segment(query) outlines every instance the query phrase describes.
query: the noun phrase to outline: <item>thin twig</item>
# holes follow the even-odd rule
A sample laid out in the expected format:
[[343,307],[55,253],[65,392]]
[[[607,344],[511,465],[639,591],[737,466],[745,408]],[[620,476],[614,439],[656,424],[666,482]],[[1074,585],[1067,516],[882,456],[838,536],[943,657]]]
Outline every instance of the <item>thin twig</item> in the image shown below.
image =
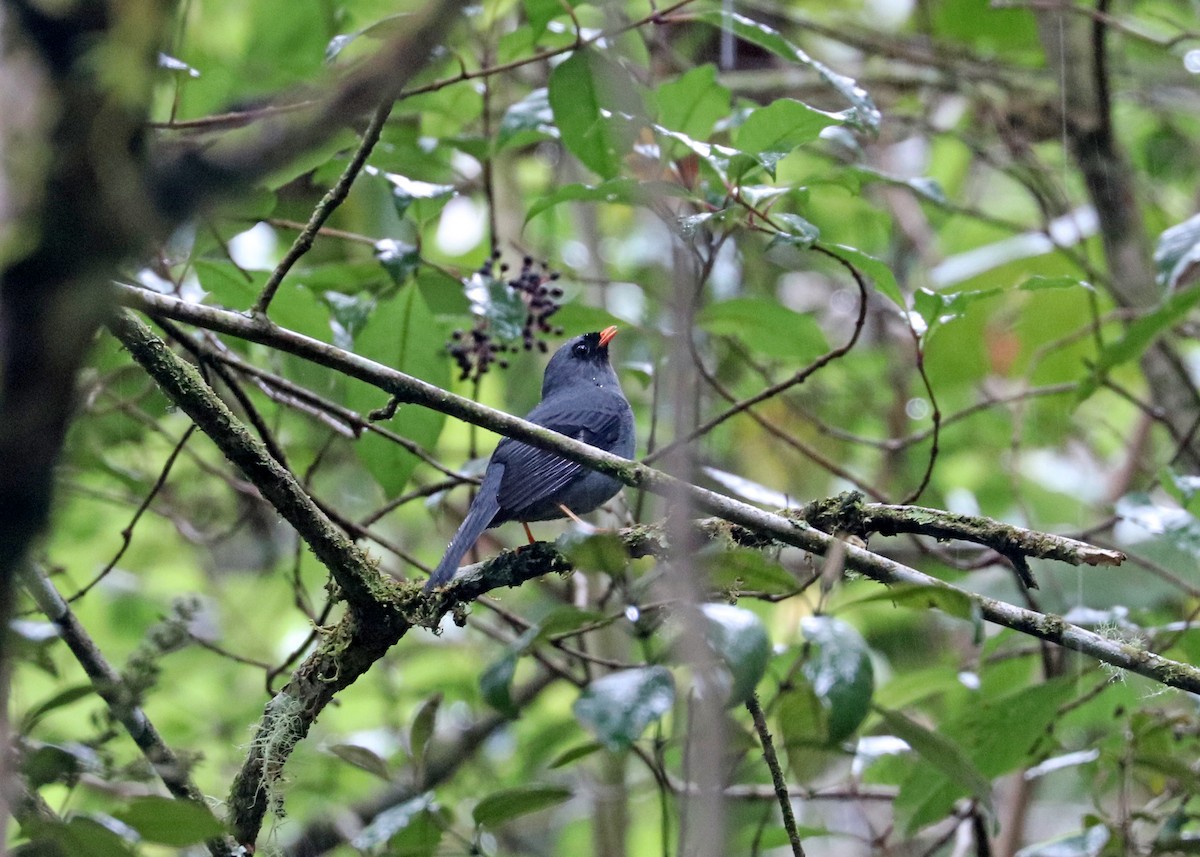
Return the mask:
[[648,464],[668,454],[682,445],[692,443],[732,417],[795,386],[801,384],[819,370],[848,353],[857,343],[865,324],[867,312],[867,285],[862,275],[854,265],[831,250],[815,245],[811,248],[835,260],[849,271],[858,286],[860,297],[859,313],[855,321],[851,335],[845,344],[828,352],[785,380],[770,386],[703,423],[684,437],[660,447],[642,460]]
[[137,508],[128,524],[121,531],[122,543],[117,552],[95,577],[66,600],[73,602],[86,595],[90,590],[107,576],[126,553],[132,542],[133,530],[154,499],[162,489],[176,461],[187,443],[197,428],[195,424],[190,424],[171,452],[163,466],[156,481]]
[[254,314],[266,314],[273,299],[283,279],[293,266],[311,247],[318,231],[348,195],[351,186],[363,168],[369,155],[378,141],[393,106],[392,101],[387,101],[376,109],[350,162],[334,184],[316,206],[306,226],[299,234],[283,258],[272,272],[256,301],[253,308]]
[[[204,795],[191,780],[187,766],[166,743],[115,669],[111,665],[48,577],[39,568],[29,565],[21,571],[21,580],[41,610],[58,630],[60,635],[90,679],[98,695],[105,701],[113,718],[121,723],[168,790],[175,798],[196,804],[207,809]],[[209,840],[206,844],[212,857],[233,857],[238,852],[233,843],[222,837]]]
[[772,778],[773,785],[782,815],[784,828],[787,833],[794,857],[806,857],[796,826],[796,822],[786,781],[774,748],[772,737],[762,708],[756,693],[751,693],[745,704],[752,717],[762,749],[762,754]]

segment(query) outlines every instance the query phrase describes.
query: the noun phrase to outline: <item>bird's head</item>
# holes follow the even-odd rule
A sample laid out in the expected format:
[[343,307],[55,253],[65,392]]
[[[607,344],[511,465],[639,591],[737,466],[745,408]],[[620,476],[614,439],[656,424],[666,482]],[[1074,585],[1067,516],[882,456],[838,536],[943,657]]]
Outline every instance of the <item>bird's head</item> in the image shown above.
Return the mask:
[[601,331],[588,333],[573,338],[561,346],[550,359],[545,372],[541,396],[545,398],[558,390],[586,384],[620,387],[609,359],[608,345],[619,329],[615,326],[610,326]]

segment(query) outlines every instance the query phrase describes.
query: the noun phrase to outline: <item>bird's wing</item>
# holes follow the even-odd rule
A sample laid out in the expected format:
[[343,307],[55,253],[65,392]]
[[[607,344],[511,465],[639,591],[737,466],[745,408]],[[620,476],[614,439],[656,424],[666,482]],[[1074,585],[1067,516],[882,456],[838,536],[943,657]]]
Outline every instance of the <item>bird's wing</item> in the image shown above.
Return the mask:
[[[584,466],[553,453],[515,440],[505,439],[497,448],[493,461],[503,461],[506,472],[499,489],[500,516],[510,520],[521,520],[521,511],[561,490],[586,471]],[[601,449],[610,449],[618,439],[623,415],[619,408],[601,408],[582,411],[567,407],[560,410],[552,407],[542,411],[540,406],[529,414],[529,421]]]

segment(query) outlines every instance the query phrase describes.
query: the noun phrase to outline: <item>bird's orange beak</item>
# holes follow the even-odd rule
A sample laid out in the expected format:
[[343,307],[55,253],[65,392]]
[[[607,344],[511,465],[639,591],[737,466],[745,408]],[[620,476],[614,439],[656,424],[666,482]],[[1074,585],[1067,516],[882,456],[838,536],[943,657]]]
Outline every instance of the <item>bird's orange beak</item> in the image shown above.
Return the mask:
[[618,327],[614,325],[606,328],[599,333],[599,345],[602,347],[606,347],[610,341],[614,338],[618,331]]

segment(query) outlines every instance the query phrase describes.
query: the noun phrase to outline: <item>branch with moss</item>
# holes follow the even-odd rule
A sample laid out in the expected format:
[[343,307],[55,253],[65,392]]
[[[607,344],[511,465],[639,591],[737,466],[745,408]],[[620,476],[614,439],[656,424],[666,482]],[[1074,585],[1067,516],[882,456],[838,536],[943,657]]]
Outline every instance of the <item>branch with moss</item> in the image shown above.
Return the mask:
[[[136,700],[136,695],[126,684],[79,621],[69,605],[46,575],[37,567],[27,566],[21,572],[21,581],[40,609],[55,626],[59,634],[89,678],[96,692],[106,704],[113,718],[122,725],[168,790],[176,799],[192,802],[207,808],[204,796],[188,775],[188,767],[167,744]],[[224,838],[215,838],[207,842],[208,851],[215,857],[230,857],[238,852],[235,845]]]
[[[669,497],[674,490],[672,477],[643,465],[638,465],[477,403],[363,357],[281,327],[268,320],[183,301],[132,286],[118,285],[118,299],[127,306],[286,351],[376,386],[400,402],[420,405],[563,455],[614,476],[633,487],[640,487]],[[982,544],[1019,563],[1025,557],[1046,558],[1078,565],[1118,565],[1125,555],[1059,536],[1036,532],[980,517],[962,516],[926,508],[874,504],[850,503],[844,495],[810,505],[798,516],[809,524],[802,533],[789,533],[793,541],[770,534],[781,541],[821,554],[829,546],[828,534],[843,533],[854,535],[912,533],[929,535],[939,539],[958,538]],[[690,485],[696,506],[754,531],[759,518],[738,519],[739,513],[756,508]]]
[[[165,382],[164,389],[240,467],[268,498],[280,497],[290,521],[301,510],[302,537],[329,541],[326,545],[311,544],[342,588],[355,593],[350,610],[265,709],[258,736],[234,785],[230,800],[235,833],[243,843],[255,839],[268,806],[270,789],[292,749],[335,693],[348,686],[414,626],[435,628],[447,612],[461,617],[462,607],[495,588],[517,585],[548,572],[570,570],[570,563],[550,545],[536,544],[518,554],[506,553],[463,574],[432,595],[387,580],[340,535],[284,469],[278,466],[193,370],[131,316],[124,315],[113,326],[149,370]],[[289,351],[380,387],[400,401],[430,407],[614,475],[627,484],[667,496],[686,494],[694,505],[747,532],[824,556],[837,545],[847,567],[885,584],[928,588],[931,603],[940,603],[937,592],[976,611],[985,619],[1081,652],[1177,688],[1200,693],[1200,670],[1124,643],[1105,638],[1056,617],[971,593],[887,558],[836,539],[803,520],[774,514],[679,480],[647,466],[608,454],[355,355],[278,327],[267,320],[191,304],[125,287],[120,298],[155,312]],[[1082,553],[1057,537],[1037,533],[1056,552],[1079,561],[1121,562],[1121,553],[1092,548]],[[1039,545],[1027,539],[1023,544],[1032,551]]]
[[983,517],[952,513],[943,510],[905,505],[865,504],[861,492],[850,492],[809,503],[800,510],[799,517],[826,533],[857,536],[865,540],[872,532],[884,536],[904,534],[926,535],[939,541],[960,540],[984,545],[1009,560],[1026,587],[1038,588],[1028,565],[1027,558],[1049,559],[1077,566],[1116,566],[1126,559],[1122,552],[1101,548],[1072,538],[1035,531]]

